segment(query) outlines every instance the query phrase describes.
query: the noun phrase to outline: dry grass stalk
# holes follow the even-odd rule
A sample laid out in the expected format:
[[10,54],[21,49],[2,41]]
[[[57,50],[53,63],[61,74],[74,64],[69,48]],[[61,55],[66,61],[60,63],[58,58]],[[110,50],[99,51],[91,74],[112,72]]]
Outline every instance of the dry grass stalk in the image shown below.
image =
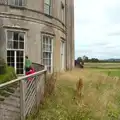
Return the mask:
[[53,92],[55,88],[57,79],[57,72],[55,72],[49,77],[51,78],[48,78],[47,82],[46,80],[45,93],[45,97],[47,95],[51,95]]
[[76,90],[77,96],[80,96],[81,97],[83,93],[83,79],[79,78],[79,79],[76,84]]

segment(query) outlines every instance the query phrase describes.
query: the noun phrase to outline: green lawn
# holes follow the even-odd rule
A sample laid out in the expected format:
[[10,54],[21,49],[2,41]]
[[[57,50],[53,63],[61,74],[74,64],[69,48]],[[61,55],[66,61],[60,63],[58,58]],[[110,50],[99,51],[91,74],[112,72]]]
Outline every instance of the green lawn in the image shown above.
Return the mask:
[[113,77],[116,76],[120,77],[120,70],[104,70],[106,71],[101,71],[107,74],[110,74],[108,75]]
[[87,69],[91,69],[89,70],[93,69],[94,71],[98,71],[102,72],[106,74],[110,74],[108,75],[113,77],[116,76],[120,77],[120,63],[85,63],[85,68]]
[[85,66],[87,68],[92,68],[105,69],[119,69],[120,67],[120,63],[85,63],[84,67]]

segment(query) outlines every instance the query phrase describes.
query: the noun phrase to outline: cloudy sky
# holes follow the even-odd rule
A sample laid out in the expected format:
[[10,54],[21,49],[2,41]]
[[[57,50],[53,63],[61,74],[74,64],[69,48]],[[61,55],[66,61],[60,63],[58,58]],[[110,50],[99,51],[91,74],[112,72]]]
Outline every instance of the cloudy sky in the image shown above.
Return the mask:
[[90,57],[96,57],[101,59],[112,58],[120,58],[120,0],[74,0],[75,2],[75,57],[86,55]]

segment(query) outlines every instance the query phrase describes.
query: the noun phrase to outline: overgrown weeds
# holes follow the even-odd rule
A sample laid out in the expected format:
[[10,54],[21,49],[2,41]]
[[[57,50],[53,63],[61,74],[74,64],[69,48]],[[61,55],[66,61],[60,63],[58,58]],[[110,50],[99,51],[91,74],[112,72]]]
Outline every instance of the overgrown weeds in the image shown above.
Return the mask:
[[[115,79],[111,77],[100,74],[97,74],[92,71],[92,72],[84,70],[80,72],[78,69],[71,72],[67,72],[66,74],[61,75],[60,80],[57,81],[56,85],[53,86],[56,87],[54,94],[50,94],[50,96],[46,98],[45,102],[44,100],[44,105],[42,105],[36,117],[32,118],[34,117],[29,118],[29,120],[119,120],[120,116],[119,117],[120,111],[120,87],[120,83],[119,79]],[[83,96],[81,99],[79,96],[75,99],[74,100],[75,93],[75,89],[76,83],[79,77],[83,77],[82,78],[84,82],[83,84],[84,86]],[[48,84],[49,87],[53,84]],[[49,88],[48,91],[50,91]]]

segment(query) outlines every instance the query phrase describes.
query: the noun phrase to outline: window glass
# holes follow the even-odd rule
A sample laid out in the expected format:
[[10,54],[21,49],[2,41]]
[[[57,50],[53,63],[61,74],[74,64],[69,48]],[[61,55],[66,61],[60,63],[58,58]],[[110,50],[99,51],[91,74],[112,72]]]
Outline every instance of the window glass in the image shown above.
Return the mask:
[[43,64],[47,66],[49,72],[51,72],[52,64],[52,37],[46,35],[46,37],[44,34],[43,38],[42,42],[43,40],[42,44],[43,43],[42,45],[43,51]]
[[49,4],[51,4],[51,0],[44,0],[45,4],[51,5]]
[[17,32],[15,31],[8,31],[7,34],[7,64],[10,66],[14,67],[16,71],[17,74],[23,74],[24,72],[24,35],[26,34],[18,31]]

